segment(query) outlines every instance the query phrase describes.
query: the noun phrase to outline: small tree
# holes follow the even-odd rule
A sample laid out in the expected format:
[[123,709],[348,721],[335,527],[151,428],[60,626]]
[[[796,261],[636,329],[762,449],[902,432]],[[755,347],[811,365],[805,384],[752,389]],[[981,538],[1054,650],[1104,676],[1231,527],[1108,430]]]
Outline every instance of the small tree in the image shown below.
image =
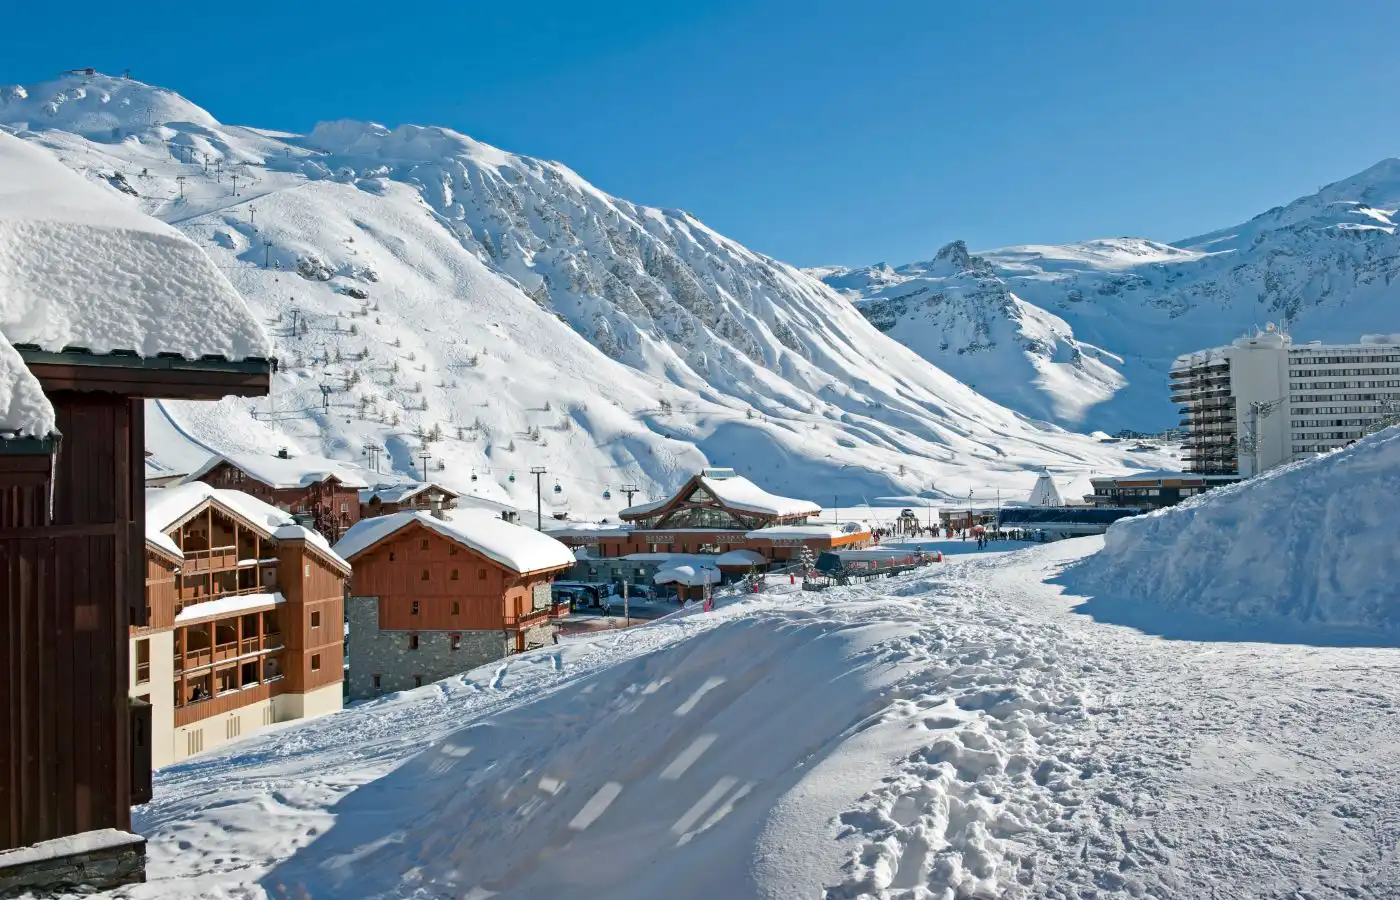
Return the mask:
[[804,545],[801,550],[799,556],[798,563],[804,575],[813,571],[815,566],[815,559],[812,551],[809,546]]

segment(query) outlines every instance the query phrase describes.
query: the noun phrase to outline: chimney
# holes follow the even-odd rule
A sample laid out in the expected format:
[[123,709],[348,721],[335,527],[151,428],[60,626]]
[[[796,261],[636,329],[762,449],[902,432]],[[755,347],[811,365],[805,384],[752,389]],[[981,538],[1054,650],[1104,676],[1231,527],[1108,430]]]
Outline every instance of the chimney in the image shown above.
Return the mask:
[[438,519],[445,519],[443,508],[443,497],[440,492],[434,491],[429,494],[430,508],[430,515]]
[[278,451],[276,455],[278,458],[285,459],[290,459],[290,455],[286,447],[281,447]]

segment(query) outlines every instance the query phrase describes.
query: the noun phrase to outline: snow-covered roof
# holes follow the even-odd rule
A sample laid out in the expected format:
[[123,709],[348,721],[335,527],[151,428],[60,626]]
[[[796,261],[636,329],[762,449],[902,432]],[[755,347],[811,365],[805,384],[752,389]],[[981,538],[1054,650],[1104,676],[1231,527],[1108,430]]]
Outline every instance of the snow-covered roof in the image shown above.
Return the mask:
[[839,525],[808,525],[772,526],[748,532],[745,536],[750,539],[797,539],[820,538],[835,538],[865,532],[865,528],[856,523],[846,523]]
[[348,488],[368,489],[363,470],[349,463],[312,455],[300,455],[284,458],[271,454],[239,453],[214,454],[197,470],[189,476],[188,481],[195,481],[222,463],[227,462],[261,482],[277,489],[301,488],[334,477]]
[[1205,365],[1211,365],[1227,361],[1231,347],[1225,346],[1201,350],[1190,353],[1180,355],[1172,362],[1171,371],[1181,371]]
[[[726,469],[708,469],[694,479],[695,484],[707,491],[726,507],[746,512],[777,516],[814,515],[821,511],[820,506],[812,502],[779,496],[764,490],[745,477],[737,475]],[[672,498],[632,506],[622,510],[621,515],[635,516],[658,510],[670,503]],[[682,493],[692,490],[691,483],[687,482],[686,486],[681,489]]]
[[215,616],[227,616],[270,605],[277,605],[285,603],[285,597],[279,592],[271,592],[242,595],[234,595],[185,606],[174,618],[174,622],[178,624]]
[[452,498],[456,498],[458,493],[435,482],[423,482],[409,481],[404,483],[382,484],[359,490],[359,502],[368,504],[376,498],[382,503],[401,503],[431,489],[435,489]]
[[238,292],[204,252],[185,235],[120,200],[67,167],[45,149],[0,130],[0,332],[11,345],[32,345],[51,353],[79,347],[98,354],[126,350],[147,358],[169,353],[193,360],[215,355],[232,361],[272,357],[271,343]]
[[176,559],[184,560],[184,556],[175,542],[165,533],[147,528],[146,541],[159,550]]
[[146,513],[146,539],[164,549],[179,551],[166,535],[166,531],[207,500],[213,500],[240,516],[264,537],[279,540],[304,540],[318,549],[332,561],[348,571],[349,565],[342,557],[335,553],[322,535],[297,523],[291,514],[243,492],[216,488],[202,482],[187,482],[182,484],[159,488],[149,488],[145,491]]
[[723,504],[728,507],[745,511],[778,516],[816,514],[821,511],[820,506],[809,501],[783,497],[767,492],[743,476],[732,475],[724,477],[700,476],[699,483]]
[[[41,438],[56,433],[56,413],[36,377],[31,373],[18,353],[0,332],[0,437],[26,437]],[[4,302],[0,295],[0,305]]]
[[722,576],[719,570],[712,566],[700,566],[688,564],[659,570],[652,578],[655,584],[677,583],[689,586],[701,586],[707,584],[715,585],[720,583]]
[[1063,506],[1064,502],[1053,480],[1048,472],[1042,472],[1039,476],[1036,483],[1031,492],[1028,500],[1029,506],[1042,507],[1056,507]]
[[420,524],[516,572],[525,573],[571,566],[576,561],[572,550],[548,535],[477,511],[447,510],[440,519],[425,510],[409,510],[360,521],[353,526],[335,546],[335,551],[348,560],[387,537],[414,524]]
[[740,566],[763,565],[767,563],[767,559],[761,554],[751,550],[741,549],[729,551],[719,555],[714,562],[716,566]]

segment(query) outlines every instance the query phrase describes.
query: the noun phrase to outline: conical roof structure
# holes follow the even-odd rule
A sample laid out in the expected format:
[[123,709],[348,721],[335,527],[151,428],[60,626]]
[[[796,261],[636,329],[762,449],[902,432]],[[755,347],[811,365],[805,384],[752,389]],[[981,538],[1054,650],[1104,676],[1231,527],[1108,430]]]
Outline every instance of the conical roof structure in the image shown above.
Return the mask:
[[1056,507],[1065,505],[1048,471],[1042,471],[1029,497],[1029,505],[1037,507]]

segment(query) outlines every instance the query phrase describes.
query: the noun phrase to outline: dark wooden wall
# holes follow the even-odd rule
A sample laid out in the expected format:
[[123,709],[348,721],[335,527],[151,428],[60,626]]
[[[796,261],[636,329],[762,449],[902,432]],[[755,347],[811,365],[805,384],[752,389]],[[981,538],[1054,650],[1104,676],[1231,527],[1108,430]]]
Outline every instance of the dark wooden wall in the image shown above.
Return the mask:
[[4,472],[17,457],[0,457],[0,689],[0,850],[98,828],[129,829],[132,794],[128,699],[128,626],[145,624],[144,576],[143,401],[110,394],[55,391],[50,393],[63,439],[55,467],[52,518],[47,517],[45,504],[5,486]]

